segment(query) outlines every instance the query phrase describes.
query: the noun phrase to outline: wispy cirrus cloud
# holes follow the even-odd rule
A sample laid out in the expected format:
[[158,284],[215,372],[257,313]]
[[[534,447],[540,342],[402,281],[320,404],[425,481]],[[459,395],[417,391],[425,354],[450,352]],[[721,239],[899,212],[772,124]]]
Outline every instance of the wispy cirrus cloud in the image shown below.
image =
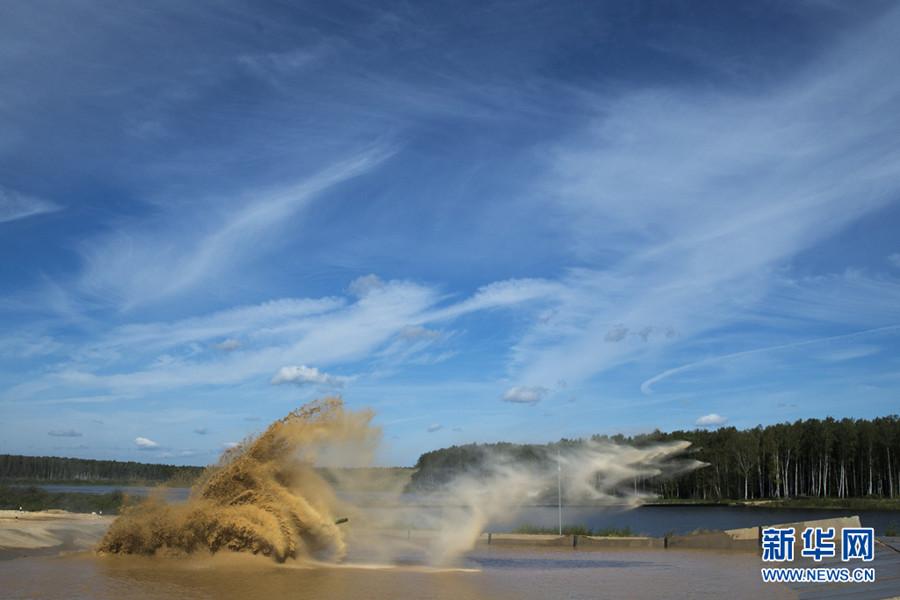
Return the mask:
[[710,357],[664,371],[644,381],[639,388],[646,395],[653,394],[653,387],[665,380],[687,372],[703,368],[707,368],[759,355],[799,349],[819,345],[842,341],[852,340],[880,334],[894,335],[900,331],[900,325],[891,325],[883,327],[869,329],[840,335],[797,341]]
[[392,154],[388,147],[376,147],[332,164],[298,182],[266,190],[251,190],[242,195],[186,204],[172,202],[156,217],[133,224],[120,223],[113,233],[83,242],[81,252],[85,267],[78,284],[87,294],[111,297],[123,308],[131,308],[188,291],[201,284],[247,264],[269,250],[277,236],[272,234],[288,227],[309,204],[325,191],[375,168]]
[[[650,326],[678,331],[682,340],[749,318],[777,289],[777,267],[839,230],[895,201],[900,190],[900,152],[891,133],[900,129],[900,82],[884,77],[894,59],[900,11],[896,11],[837,48],[792,81],[772,84],[764,93],[658,89],[627,92],[613,99],[597,97],[600,114],[584,132],[556,146],[545,190],[570,217],[571,248],[588,267],[570,273],[560,281],[566,290],[559,308],[516,344],[516,373],[522,372],[526,384],[544,385],[560,376],[570,381],[584,381],[625,362],[653,353],[675,341],[662,336],[652,345],[625,338],[624,332]],[[603,338],[621,340],[616,344],[596,344]],[[850,313],[864,319],[865,310]]]
[[0,185],[0,223],[8,222],[57,211],[61,209],[59,205],[47,200],[24,194]]

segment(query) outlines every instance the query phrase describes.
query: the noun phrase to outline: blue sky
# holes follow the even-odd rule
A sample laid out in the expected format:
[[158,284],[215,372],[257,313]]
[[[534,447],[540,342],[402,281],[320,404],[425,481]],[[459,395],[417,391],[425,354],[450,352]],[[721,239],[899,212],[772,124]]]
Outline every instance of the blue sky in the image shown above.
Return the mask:
[[339,392],[352,408],[372,407],[386,439],[381,464],[412,464],[423,450],[472,441],[542,441],[575,436],[727,424],[743,427],[807,417],[872,417],[896,412],[900,379],[900,198],[900,9],[886,2],[610,3],[528,2],[421,3],[135,2],[7,3],[0,22],[0,452],[206,464],[231,444],[311,398]]

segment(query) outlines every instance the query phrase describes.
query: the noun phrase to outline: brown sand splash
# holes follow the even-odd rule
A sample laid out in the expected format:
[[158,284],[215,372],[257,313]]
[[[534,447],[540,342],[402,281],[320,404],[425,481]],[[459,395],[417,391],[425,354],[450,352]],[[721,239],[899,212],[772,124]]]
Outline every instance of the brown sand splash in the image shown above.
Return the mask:
[[187,504],[170,505],[160,498],[154,498],[126,510],[112,525],[97,549],[102,553],[146,554],[230,550],[271,556],[280,562],[288,558],[309,557],[335,560],[345,556],[345,544],[341,531],[334,523],[339,504],[330,487],[312,468],[316,461],[340,465],[343,453],[365,454],[373,450],[381,432],[370,425],[372,413],[346,411],[340,399],[328,398],[304,406],[271,425],[264,433],[226,452],[218,465],[209,468],[194,487]]

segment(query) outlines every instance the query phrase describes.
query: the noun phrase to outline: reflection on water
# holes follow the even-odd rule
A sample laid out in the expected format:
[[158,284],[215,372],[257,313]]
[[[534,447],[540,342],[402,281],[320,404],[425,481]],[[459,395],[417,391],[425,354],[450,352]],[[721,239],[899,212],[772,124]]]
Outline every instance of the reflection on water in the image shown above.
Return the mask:
[[566,548],[540,550],[507,548],[499,549],[487,548],[469,554],[457,568],[444,569],[408,564],[397,567],[370,563],[349,563],[335,567],[293,561],[280,565],[261,557],[231,554],[183,559],[110,556],[99,558],[86,554],[57,558],[26,558],[0,562],[0,596],[12,599],[39,598],[54,599],[143,600],[171,598],[190,600],[290,599],[307,600],[354,598],[428,598],[436,600],[568,598],[572,599],[688,597],[697,598],[727,598],[792,597],[785,588],[760,583],[758,558],[751,555],[717,555],[712,553],[669,550],[665,552],[639,551],[581,552]]

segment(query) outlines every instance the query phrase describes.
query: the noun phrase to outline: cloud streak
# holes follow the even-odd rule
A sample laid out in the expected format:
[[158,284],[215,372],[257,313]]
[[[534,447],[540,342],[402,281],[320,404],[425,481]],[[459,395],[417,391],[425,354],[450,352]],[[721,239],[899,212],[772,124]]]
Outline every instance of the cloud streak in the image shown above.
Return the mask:
[[80,282],[81,290],[93,295],[111,295],[126,309],[187,292],[206,282],[246,265],[269,250],[275,233],[288,227],[305,208],[326,191],[375,168],[392,154],[387,148],[376,148],[334,163],[298,182],[264,191],[255,190],[234,198],[216,198],[188,209],[189,215],[181,204],[174,204],[155,220],[155,226],[149,228],[145,222],[134,226],[119,226],[114,233],[82,244],[82,256],[86,266]]
[[54,203],[47,200],[27,195],[5,187],[0,184],[0,223],[10,222],[60,210],[60,207]]

